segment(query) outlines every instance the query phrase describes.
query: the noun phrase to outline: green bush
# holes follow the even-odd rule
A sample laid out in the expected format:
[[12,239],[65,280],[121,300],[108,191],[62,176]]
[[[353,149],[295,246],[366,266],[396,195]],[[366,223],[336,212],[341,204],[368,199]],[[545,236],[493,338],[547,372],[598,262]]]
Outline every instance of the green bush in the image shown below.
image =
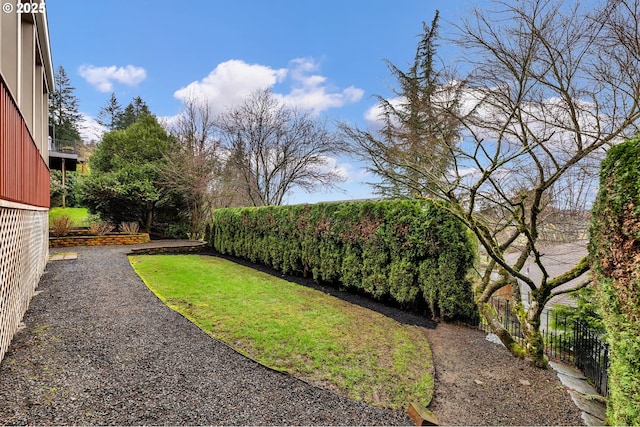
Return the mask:
[[183,223],[176,223],[174,224],[169,224],[164,231],[164,237],[170,239],[188,239],[189,224]]
[[593,211],[589,249],[597,294],[609,344],[611,364],[609,370],[609,396],[607,408],[608,421],[610,425],[640,425],[640,336],[640,136],[611,148],[602,166],[600,177],[600,189]]
[[62,185],[62,172],[58,170],[50,170],[50,203],[51,207],[62,207],[62,196],[64,192],[66,194],[65,201],[66,207],[81,207],[80,187],[83,180],[83,177],[80,172],[72,171],[67,171],[66,175],[65,186]]
[[551,327],[558,331],[572,333],[577,319],[580,320],[589,327],[590,330],[604,340],[606,339],[606,329],[603,322],[596,294],[595,285],[591,284],[569,295],[575,302],[575,306],[563,305],[554,305],[551,311]]
[[218,252],[265,264],[284,273],[300,274],[318,281],[334,283],[345,288],[359,290],[381,300],[392,299],[405,306],[414,306],[424,299],[434,317],[450,319],[469,319],[475,314],[471,285],[466,275],[473,264],[474,248],[467,232],[458,221],[431,202],[393,200],[376,202],[352,202],[272,207],[219,209],[215,211],[209,239],[210,245]]

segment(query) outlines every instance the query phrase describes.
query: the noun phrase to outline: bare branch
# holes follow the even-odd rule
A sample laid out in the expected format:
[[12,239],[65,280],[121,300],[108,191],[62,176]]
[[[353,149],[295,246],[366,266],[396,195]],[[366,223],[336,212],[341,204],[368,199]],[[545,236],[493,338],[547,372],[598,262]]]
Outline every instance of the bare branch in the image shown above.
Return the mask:
[[[541,338],[537,322],[549,296],[565,292],[556,290],[582,274],[589,268],[584,260],[564,274],[552,277],[540,245],[553,230],[561,229],[568,218],[576,224],[584,223],[589,205],[595,194],[597,161],[608,147],[637,132],[640,124],[640,0],[609,0],[591,10],[581,3],[552,0],[524,0],[516,2],[493,1],[494,10],[476,10],[457,27],[458,35],[454,42],[464,49],[469,75],[445,81],[445,66],[432,70],[434,79],[415,85],[411,72],[403,73],[395,67],[390,68],[401,84],[398,93],[406,96],[400,106],[389,100],[380,99],[383,112],[381,132],[346,129],[345,135],[370,162],[370,169],[382,179],[387,188],[408,188],[411,196],[435,197],[448,202],[444,206],[472,231],[491,260],[488,267],[500,277],[490,284],[491,271],[485,272],[480,287],[479,307],[486,313],[484,305],[495,290],[508,283],[518,288],[518,282],[527,283],[533,299],[526,315],[520,316],[530,349],[536,349],[532,357],[541,361]],[[429,147],[431,134],[418,132],[417,122],[404,119],[418,109],[425,115],[423,123],[445,119],[455,138],[446,142],[447,170],[438,169],[438,158],[422,163],[404,154],[408,135],[420,135],[411,146],[414,153],[421,153],[419,147]],[[536,284],[520,271],[529,259],[543,272]],[[420,103],[410,94],[421,92],[448,94]],[[507,262],[504,254],[516,250],[518,257]],[[573,230],[574,238],[580,238],[580,231]]]
[[335,156],[343,151],[344,145],[341,139],[327,129],[325,125],[315,119],[308,113],[290,109],[279,102],[268,89],[254,93],[241,105],[221,114],[216,123],[225,148],[228,153],[227,168],[234,171],[250,201],[255,206],[270,205],[281,205],[291,190],[296,187],[311,192],[321,186],[332,187],[344,178],[332,163]]

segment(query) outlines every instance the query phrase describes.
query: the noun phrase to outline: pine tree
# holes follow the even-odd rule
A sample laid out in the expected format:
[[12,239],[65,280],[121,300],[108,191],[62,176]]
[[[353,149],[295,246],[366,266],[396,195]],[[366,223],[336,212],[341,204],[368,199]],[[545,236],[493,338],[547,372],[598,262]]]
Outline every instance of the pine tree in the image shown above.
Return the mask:
[[122,107],[119,103],[114,93],[112,93],[110,98],[106,105],[101,108],[98,114],[97,118],[97,122],[101,125],[107,128],[108,131],[114,130],[118,128],[119,123],[122,119],[123,111]]
[[120,116],[117,124],[116,129],[121,130],[126,129],[142,117],[147,116],[153,116],[147,104],[138,96],[133,99],[131,103],[129,103]]
[[63,140],[76,141],[80,141],[80,136],[78,128],[82,115],[78,112],[79,104],[79,99],[74,95],[75,87],[71,86],[70,80],[62,66],[60,66],[55,74],[55,82],[54,91],[50,94],[49,111],[49,123],[54,126],[54,138]]

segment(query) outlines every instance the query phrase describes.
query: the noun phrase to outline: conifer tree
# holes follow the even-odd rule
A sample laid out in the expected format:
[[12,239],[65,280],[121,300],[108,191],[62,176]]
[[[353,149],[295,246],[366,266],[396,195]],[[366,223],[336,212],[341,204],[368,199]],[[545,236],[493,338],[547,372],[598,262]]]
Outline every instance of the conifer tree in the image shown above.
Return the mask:
[[74,95],[75,87],[72,86],[70,80],[63,67],[61,65],[55,74],[55,82],[54,91],[51,92],[49,106],[49,123],[54,126],[54,138],[63,140],[76,141],[80,141],[80,136],[78,128],[82,115],[78,112],[79,104],[79,99]]
[[448,79],[443,68],[436,66],[439,11],[436,12],[430,27],[423,21],[423,32],[417,47],[413,63],[406,72],[389,61],[385,60],[390,71],[396,79],[398,87],[394,89],[394,98],[388,99],[378,95],[378,106],[381,111],[379,117],[383,127],[376,133],[345,126],[341,127],[349,140],[359,142],[356,146],[356,153],[363,155],[362,147],[366,147],[364,157],[369,161],[371,152],[376,153],[378,162],[368,169],[381,178],[381,182],[374,186],[381,195],[396,197],[411,197],[434,193],[439,180],[445,176],[453,161],[451,147],[455,145],[459,139],[460,126],[452,117],[451,112],[457,108],[458,101],[455,93],[449,93],[457,88],[447,84]]
[[117,129],[120,121],[122,119],[123,111],[122,107],[119,103],[114,93],[112,93],[111,96],[106,105],[101,108],[98,114],[97,118],[97,122],[101,125],[105,127],[109,131]]
[[133,99],[125,108],[121,115],[120,114],[116,129],[123,130],[127,128],[144,116],[153,116],[148,106],[142,98],[138,96]]

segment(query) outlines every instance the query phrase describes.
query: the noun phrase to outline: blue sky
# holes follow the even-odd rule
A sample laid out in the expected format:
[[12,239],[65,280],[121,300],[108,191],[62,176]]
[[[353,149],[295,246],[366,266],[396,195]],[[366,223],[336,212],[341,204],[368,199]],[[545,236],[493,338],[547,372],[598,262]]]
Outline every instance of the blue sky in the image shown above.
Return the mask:
[[[205,98],[221,109],[235,104],[253,90],[268,86],[286,102],[314,111],[320,119],[341,120],[367,127],[366,114],[375,103],[374,94],[389,96],[394,81],[382,59],[386,59],[403,68],[412,61],[423,21],[431,22],[437,8],[441,14],[441,32],[443,36],[465,15],[472,2],[465,0],[94,0],[47,0],[47,9],[54,67],[63,66],[70,78],[80,102],[80,110],[89,119],[96,116],[113,91],[124,106],[135,96],[141,96],[158,117],[172,117],[178,113],[185,98],[190,94]],[[290,203],[351,199],[371,196],[361,166],[352,159],[340,158],[335,161],[347,178],[341,192],[295,193],[288,199]],[[453,57],[455,49],[443,41],[439,53]]]

